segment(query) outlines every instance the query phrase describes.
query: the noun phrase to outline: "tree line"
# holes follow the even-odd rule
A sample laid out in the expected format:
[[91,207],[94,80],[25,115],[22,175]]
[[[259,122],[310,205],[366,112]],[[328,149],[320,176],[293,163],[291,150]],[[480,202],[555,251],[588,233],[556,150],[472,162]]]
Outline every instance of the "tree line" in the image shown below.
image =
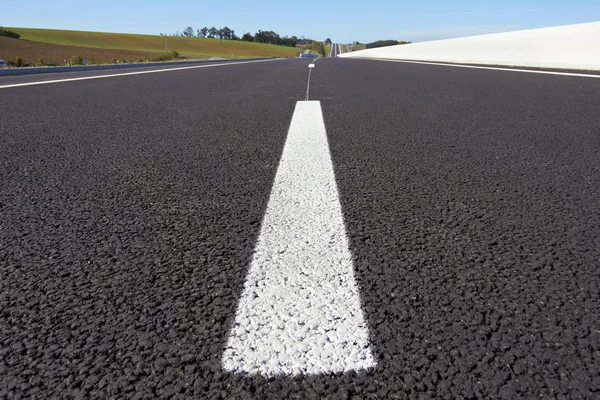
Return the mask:
[[240,38],[236,35],[234,30],[226,26],[222,28],[218,29],[215,27],[205,27],[200,29],[194,30],[191,26],[187,26],[182,32],[177,31],[176,33],[169,35],[160,32],[160,36],[174,36],[189,37],[208,38],[230,40],[240,40]]
[[403,44],[410,44],[411,42],[404,41],[390,40],[380,40],[370,43],[366,44],[365,46],[367,49],[374,48],[389,46]]
[[8,37],[10,38],[19,39],[20,37],[21,36],[17,33],[9,30],[7,30],[2,27],[0,27],[0,36]]
[[176,36],[189,37],[206,38],[226,40],[237,40],[267,44],[273,44],[282,46],[295,47],[299,44],[311,44],[314,40],[303,37],[299,38],[296,36],[282,36],[273,31],[266,31],[260,30],[254,34],[248,32],[240,37],[237,36],[234,30],[226,26],[219,29],[215,27],[204,27],[196,30],[192,27],[188,25],[181,33],[177,32],[171,35],[161,33],[160,36]]

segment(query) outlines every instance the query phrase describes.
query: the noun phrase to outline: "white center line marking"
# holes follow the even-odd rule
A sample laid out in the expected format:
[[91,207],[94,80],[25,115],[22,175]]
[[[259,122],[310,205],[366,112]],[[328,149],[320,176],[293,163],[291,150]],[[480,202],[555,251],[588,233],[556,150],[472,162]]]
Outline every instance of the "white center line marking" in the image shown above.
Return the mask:
[[305,99],[305,101],[308,101],[309,99],[310,81],[311,79],[311,74],[312,68],[315,68],[314,60],[313,63],[309,64],[308,68],[309,68],[308,80],[307,85],[307,89]]
[[256,246],[230,335],[222,360],[223,369],[237,373],[268,376],[339,373],[371,368],[376,365],[369,345],[368,330],[363,316],[358,288],[355,281],[352,257],[349,248],[319,100],[297,103]]
[[220,63],[216,64],[198,65],[182,67],[166,68],[155,70],[149,70],[133,72],[122,73],[92,76],[41,81],[29,82],[4,85],[0,85],[0,89],[27,86],[31,86],[56,83],[97,79],[109,78],[126,76],[148,74],[183,70],[214,67],[223,66],[256,63],[273,61],[279,59],[269,59],[267,60],[259,60],[236,62]]

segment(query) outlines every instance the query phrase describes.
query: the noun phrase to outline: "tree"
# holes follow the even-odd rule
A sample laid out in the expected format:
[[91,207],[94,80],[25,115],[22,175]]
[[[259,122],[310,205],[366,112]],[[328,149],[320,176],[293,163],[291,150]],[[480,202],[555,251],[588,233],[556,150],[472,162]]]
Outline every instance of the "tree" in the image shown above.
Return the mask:
[[215,27],[211,27],[208,32],[209,32],[207,37],[210,38],[216,38],[218,31]]
[[253,42],[254,38],[250,33],[245,33],[242,37],[241,39],[242,41]]
[[222,38],[224,39],[231,40],[232,30],[226,26],[220,30],[221,32]]
[[183,36],[188,37],[193,37],[194,35],[194,30],[193,28],[188,26],[183,32]]
[[328,38],[325,40],[325,44],[332,44],[332,42],[330,38]]
[[205,27],[200,30],[201,36],[202,37],[204,38],[207,37],[209,30],[207,27]]
[[280,36],[276,33],[272,31],[264,31],[260,30],[255,34],[254,38],[254,42],[263,43],[274,44],[278,44],[280,40]]

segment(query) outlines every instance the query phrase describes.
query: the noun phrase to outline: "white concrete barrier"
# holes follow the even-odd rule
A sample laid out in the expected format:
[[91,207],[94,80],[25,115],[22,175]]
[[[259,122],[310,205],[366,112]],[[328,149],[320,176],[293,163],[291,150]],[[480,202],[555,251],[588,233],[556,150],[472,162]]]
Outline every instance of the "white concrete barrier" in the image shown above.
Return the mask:
[[590,70],[600,70],[600,22],[579,24],[494,34],[393,46],[358,51],[342,54],[338,57],[349,58],[361,58],[407,60],[489,65],[567,69]]

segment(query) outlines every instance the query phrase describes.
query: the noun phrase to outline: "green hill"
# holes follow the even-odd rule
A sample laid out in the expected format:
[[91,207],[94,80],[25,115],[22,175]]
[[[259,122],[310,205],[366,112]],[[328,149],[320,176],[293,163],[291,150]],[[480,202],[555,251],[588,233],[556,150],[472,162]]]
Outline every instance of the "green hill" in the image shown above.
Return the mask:
[[[34,42],[91,49],[116,50],[140,53],[151,53],[159,56],[166,53],[166,40],[170,51],[177,51],[182,56],[190,58],[202,58],[214,56],[231,58],[232,56],[245,58],[252,57],[281,57],[296,56],[298,51],[296,48],[240,41],[212,39],[179,37],[167,37],[155,35],[146,35],[77,31],[8,27],[6,29],[16,32],[21,35],[20,41]],[[6,58],[11,59],[10,55],[5,55]],[[19,56],[19,53],[12,56]]]

